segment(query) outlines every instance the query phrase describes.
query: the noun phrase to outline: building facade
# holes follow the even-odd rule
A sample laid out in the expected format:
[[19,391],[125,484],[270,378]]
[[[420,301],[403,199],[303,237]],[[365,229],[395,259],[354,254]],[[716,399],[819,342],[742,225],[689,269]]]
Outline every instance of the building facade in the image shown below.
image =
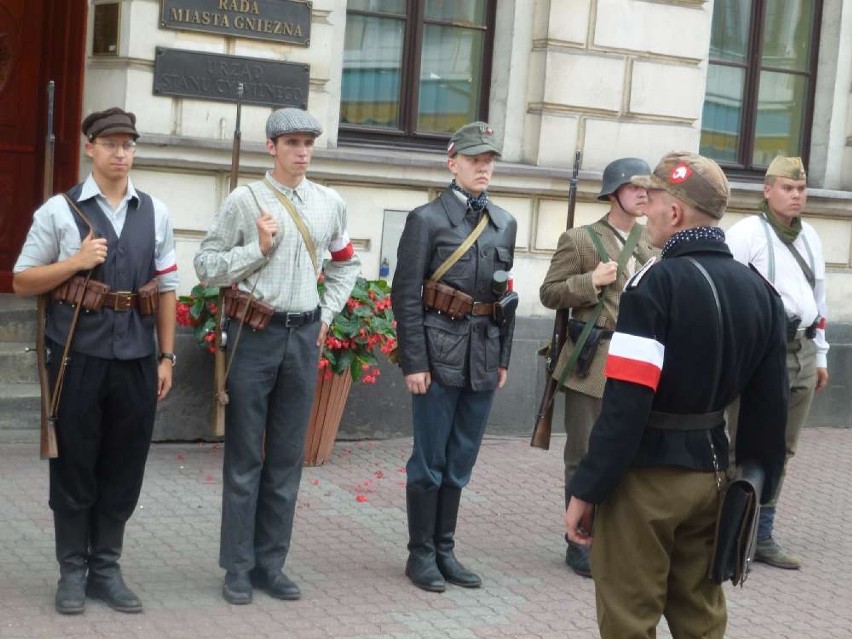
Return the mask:
[[[595,200],[603,167],[615,157],[637,156],[652,164],[673,148],[713,155],[726,169],[735,188],[724,226],[756,210],[762,195],[762,171],[777,152],[803,156],[809,169],[807,218],[822,236],[827,261],[833,386],[816,409],[819,424],[849,418],[850,354],[843,346],[852,331],[852,239],[852,0],[319,0],[309,3],[280,0],[99,0],[56,3],[49,0],[0,0],[0,225],[0,286],[9,291],[11,266],[42,195],[46,176],[46,81],[56,81],[54,188],[67,188],[88,171],[78,126],[84,114],[116,104],[137,114],[140,137],[133,178],[137,186],[162,198],[173,213],[183,293],[195,283],[191,257],[228,189],[237,82],[243,82],[241,181],[256,179],[272,163],[264,148],[264,123],[274,105],[305,105],[323,124],[309,177],[338,190],[348,204],[350,232],[368,278],[377,277],[382,259],[395,266],[397,242],[407,211],[433,198],[448,183],[444,149],[450,132],[467,121],[487,118],[504,148],[491,188],[493,200],[516,215],[519,225],[514,276],[521,299],[510,385],[495,416],[498,428],[531,423],[542,375],[534,349],[549,338],[551,313],[540,305],[537,291],[566,220],[567,191],[576,150],[582,155],[575,224],[591,222],[607,209]],[[387,370],[383,392],[400,392],[394,374]],[[357,396],[349,413],[358,434]],[[402,427],[407,421],[407,404],[397,416]]]

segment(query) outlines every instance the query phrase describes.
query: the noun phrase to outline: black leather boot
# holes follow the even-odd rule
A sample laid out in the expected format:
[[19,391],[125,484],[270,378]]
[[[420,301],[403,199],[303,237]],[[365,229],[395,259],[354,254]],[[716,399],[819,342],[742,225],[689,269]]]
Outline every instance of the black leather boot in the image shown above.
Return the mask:
[[478,575],[467,569],[458,561],[454,554],[454,537],[461,494],[461,488],[442,485],[439,491],[438,506],[435,533],[436,563],[440,572],[447,581],[453,584],[468,588],[478,588],[481,584],[481,579]]
[[409,556],[406,566],[405,573],[414,584],[421,589],[433,592],[443,592],[445,588],[445,581],[437,567],[434,540],[434,535],[438,495],[437,488],[421,491],[408,488],[406,492],[409,535]]
[[91,551],[88,564],[89,571],[85,594],[95,599],[99,599],[115,610],[127,613],[137,613],[142,611],[142,604],[138,597],[124,583],[118,561],[122,552],[125,522],[98,515],[91,520]]
[[67,615],[83,613],[85,608],[86,558],[89,540],[89,515],[87,510],[69,515],[54,514],[56,555],[60,569],[60,577],[55,598],[55,608],[58,613]]

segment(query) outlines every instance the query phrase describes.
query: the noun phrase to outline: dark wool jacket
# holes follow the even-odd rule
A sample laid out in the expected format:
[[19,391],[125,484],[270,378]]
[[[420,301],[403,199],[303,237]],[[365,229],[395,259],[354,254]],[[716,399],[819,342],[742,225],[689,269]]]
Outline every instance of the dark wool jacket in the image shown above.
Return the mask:
[[[424,310],[421,295],[422,284],[468,236],[479,219],[449,187],[435,200],[410,212],[398,248],[398,260],[392,284],[392,304],[397,326],[400,361],[404,375],[428,371],[443,385],[458,387],[468,386],[477,391],[497,388],[498,368],[508,368],[511,350],[514,321],[502,329],[488,316],[470,316],[455,320],[431,310]],[[442,282],[470,294],[478,302],[493,302],[496,298],[491,289],[492,274],[497,270],[508,270],[512,268],[517,225],[515,219],[505,210],[489,202],[487,209],[490,221],[476,242],[442,278]]]
[[[664,360],[656,391],[647,385],[609,378],[603,396],[603,408],[590,437],[589,450],[571,483],[569,492],[586,501],[599,504],[612,492],[629,467],[676,466],[706,472],[714,469],[708,431],[721,469],[728,467],[728,445],[723,417],[711,430],[679,431],[649,427],[648,422],[651,411],[680,414],[706,413],[725,408],[739,395],[741,399],[738,434],[735,448],[738,462],[749,458],[758,461],[766,471],[762,502],[769,499],[780,479],[785,457],[785,429],[788,401],[783,303],[778,295],[761,276],[733,259],[727,245],[720,241],[696,239],[675,245],[667,257],[636,274],[622,294],[616,332],[654,340],[664,346]],[[691,256],[705,268],[717,287],[722,314],[722,332],[718,331],[718,314],[708,282],[686,256]]]

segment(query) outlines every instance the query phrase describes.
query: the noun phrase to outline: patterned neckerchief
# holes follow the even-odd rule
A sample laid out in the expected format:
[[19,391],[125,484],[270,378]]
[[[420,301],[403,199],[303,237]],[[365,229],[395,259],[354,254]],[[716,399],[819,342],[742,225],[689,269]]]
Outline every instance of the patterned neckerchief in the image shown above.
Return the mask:
[[450,186],[454,190],[466,197],[468,207],[477,212],[480,212],[486,208],[488,201],[488,194],[487,190],[482,191],[478,196],[474,196],[459,186],[453,178]]
[[661,253],[661,258],[669,257],[672,250],[677,246],[687,242],[699,240],[708,240],[721,242],[725,241],[724,231],[718,227],[701,226],[680,231],[671,236],[664,246]]

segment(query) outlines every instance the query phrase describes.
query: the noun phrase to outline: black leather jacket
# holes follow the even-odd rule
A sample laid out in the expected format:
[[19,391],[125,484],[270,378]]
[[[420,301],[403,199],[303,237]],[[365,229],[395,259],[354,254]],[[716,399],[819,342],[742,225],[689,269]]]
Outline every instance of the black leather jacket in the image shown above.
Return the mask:
[[[404,375],[428,371],[444,385],[459,387],[467,385],[474,390],[489,390],[497,387],[498,368],[508,368],[511,350],[514,321],[502,329],[489,316],[470,316],[455,320],[431,310],[424,310],[421,295],[422,284],[469,235],[478,221],[462,200],[448,187],[434,200],[410,212],[399,244],[397,265],[392,284],[392,303],[397,325],[400,361]],[[487,209],[490,222],[475,243],[442,278],[443,282],[469,294],[478,302],[493,302],[496,298],[491,289],[492,274],[497,270],[512,269],[517,223],[507,211],[489,202]]]

